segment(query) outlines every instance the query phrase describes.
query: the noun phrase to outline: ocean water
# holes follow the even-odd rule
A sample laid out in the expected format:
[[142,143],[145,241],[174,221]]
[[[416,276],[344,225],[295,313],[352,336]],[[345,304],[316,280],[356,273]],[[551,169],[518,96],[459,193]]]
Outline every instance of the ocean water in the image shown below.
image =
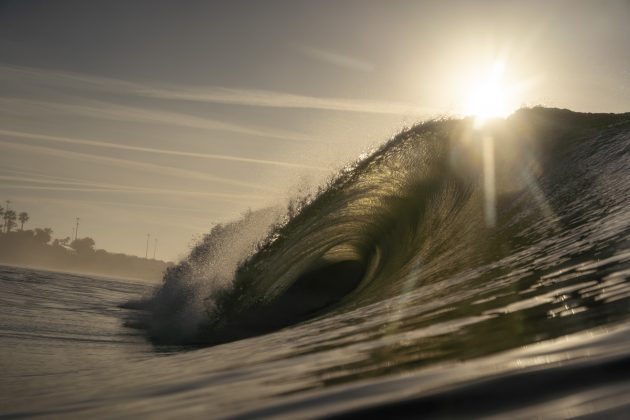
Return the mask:
[[7,417],[191,417],[298,418],[388,415],[402,417],[626,417],[630,415],[630,153],[630,114],[580,114],[562,110],[536,108],[517,112],[506,121],[475,129],[471,120],[428,121],[402,133],[343,170],[315,195],[297,198],[287,209],[268,209],[249,213],[240,220],[213,228],[185,260],[167,273],[158,288],[132,281],[90,277],[6,267],[0,267],[0,369],[0,413]]

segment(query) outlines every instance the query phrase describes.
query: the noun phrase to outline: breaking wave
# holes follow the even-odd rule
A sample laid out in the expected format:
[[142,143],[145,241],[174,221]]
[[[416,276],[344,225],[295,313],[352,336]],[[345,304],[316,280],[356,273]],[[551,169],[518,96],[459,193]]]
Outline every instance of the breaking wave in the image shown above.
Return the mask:
[[[397,329],[415,329],[412,313],[436,300],[453,301],[454,310],[465,310],[475,303],[509,300],[514,307],[528,308],[533,297],[546,297],[554,280],[570,278],[576,286],[562,306],[549,302],[544,319],[562,315],[563,310],[583,311],[602,304],[601,295],[610,278],[628,267],[629,210],[628,155],[630,144],[630,114],[584,114],[558,109],[533,108],[519,110],[506,120],[496,120],[477,130],[470,119],[429,120],[399,134],[374,152],[339,172],[335,178],[313,195],[299,198],[286,209],[266,209],[248,213],[236,222],[215,226],[182,262],[167,272],[161,285],[150,299],[134,306],[144,308],[145,317],[139,321],[156,343],[218,343],[264,333],[312,318],[321,318],[387,304],[407,310]],[[541,331],[551,335],[587,327],[564,325],[562,332],[539,326],[533,318],[529,333],[518,336],[522,343],[540,338]],[[623,303],[630,293],[623,276],[616,296],[605,299],[608,309]]]

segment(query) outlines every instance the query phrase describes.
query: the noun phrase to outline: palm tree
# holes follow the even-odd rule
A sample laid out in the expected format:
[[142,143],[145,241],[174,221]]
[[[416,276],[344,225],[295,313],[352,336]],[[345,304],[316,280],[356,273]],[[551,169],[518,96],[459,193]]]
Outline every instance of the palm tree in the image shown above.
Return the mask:
[[23,230],[23,225],[29,220],[29,216],[28,213],[24,212],[21,212],[18,217],[19,221],[21,222],[21,226],[20,230],[24,231]]
[[6,225],[6,232],[10,232],[12,228],[16,225],[15,221],[17,218],[16,212],[12,210],[5,211],[4,218]]

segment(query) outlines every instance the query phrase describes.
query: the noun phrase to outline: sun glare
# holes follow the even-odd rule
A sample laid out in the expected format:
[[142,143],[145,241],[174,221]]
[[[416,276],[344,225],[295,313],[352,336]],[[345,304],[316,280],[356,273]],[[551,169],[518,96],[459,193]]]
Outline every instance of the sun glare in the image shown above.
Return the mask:
[[488,73],[472,90],[469,96],[466,108],[465,114],[471,116],[475,116],[475,127],[479,129],[488,119],[500,117],[506,117],[515,110],[511,103],[513,102],[509,96],[507,87],[504,83],[505,62],[501,61],[496,61]]

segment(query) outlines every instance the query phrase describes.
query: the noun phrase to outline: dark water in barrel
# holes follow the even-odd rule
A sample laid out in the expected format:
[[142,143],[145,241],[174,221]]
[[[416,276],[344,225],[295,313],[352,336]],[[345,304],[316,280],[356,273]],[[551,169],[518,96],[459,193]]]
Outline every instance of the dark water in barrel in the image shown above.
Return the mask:
[[87,417],[184,416],[307,417],[369,415],[428,416],[571,417],[588,415],[622,417],[630,415],[630,240],[630,115],[589,114],[534,108],[476,130],[470,120],[429,121],[403,133],[342,171],[315,195],[298,199],[285,210],[270,209],[249,213],[237,222],[215,227],[180,265],[170,271],[157,291],[139,283],[6,268],[0,271],[1,412],[8,416],[39,415]]

